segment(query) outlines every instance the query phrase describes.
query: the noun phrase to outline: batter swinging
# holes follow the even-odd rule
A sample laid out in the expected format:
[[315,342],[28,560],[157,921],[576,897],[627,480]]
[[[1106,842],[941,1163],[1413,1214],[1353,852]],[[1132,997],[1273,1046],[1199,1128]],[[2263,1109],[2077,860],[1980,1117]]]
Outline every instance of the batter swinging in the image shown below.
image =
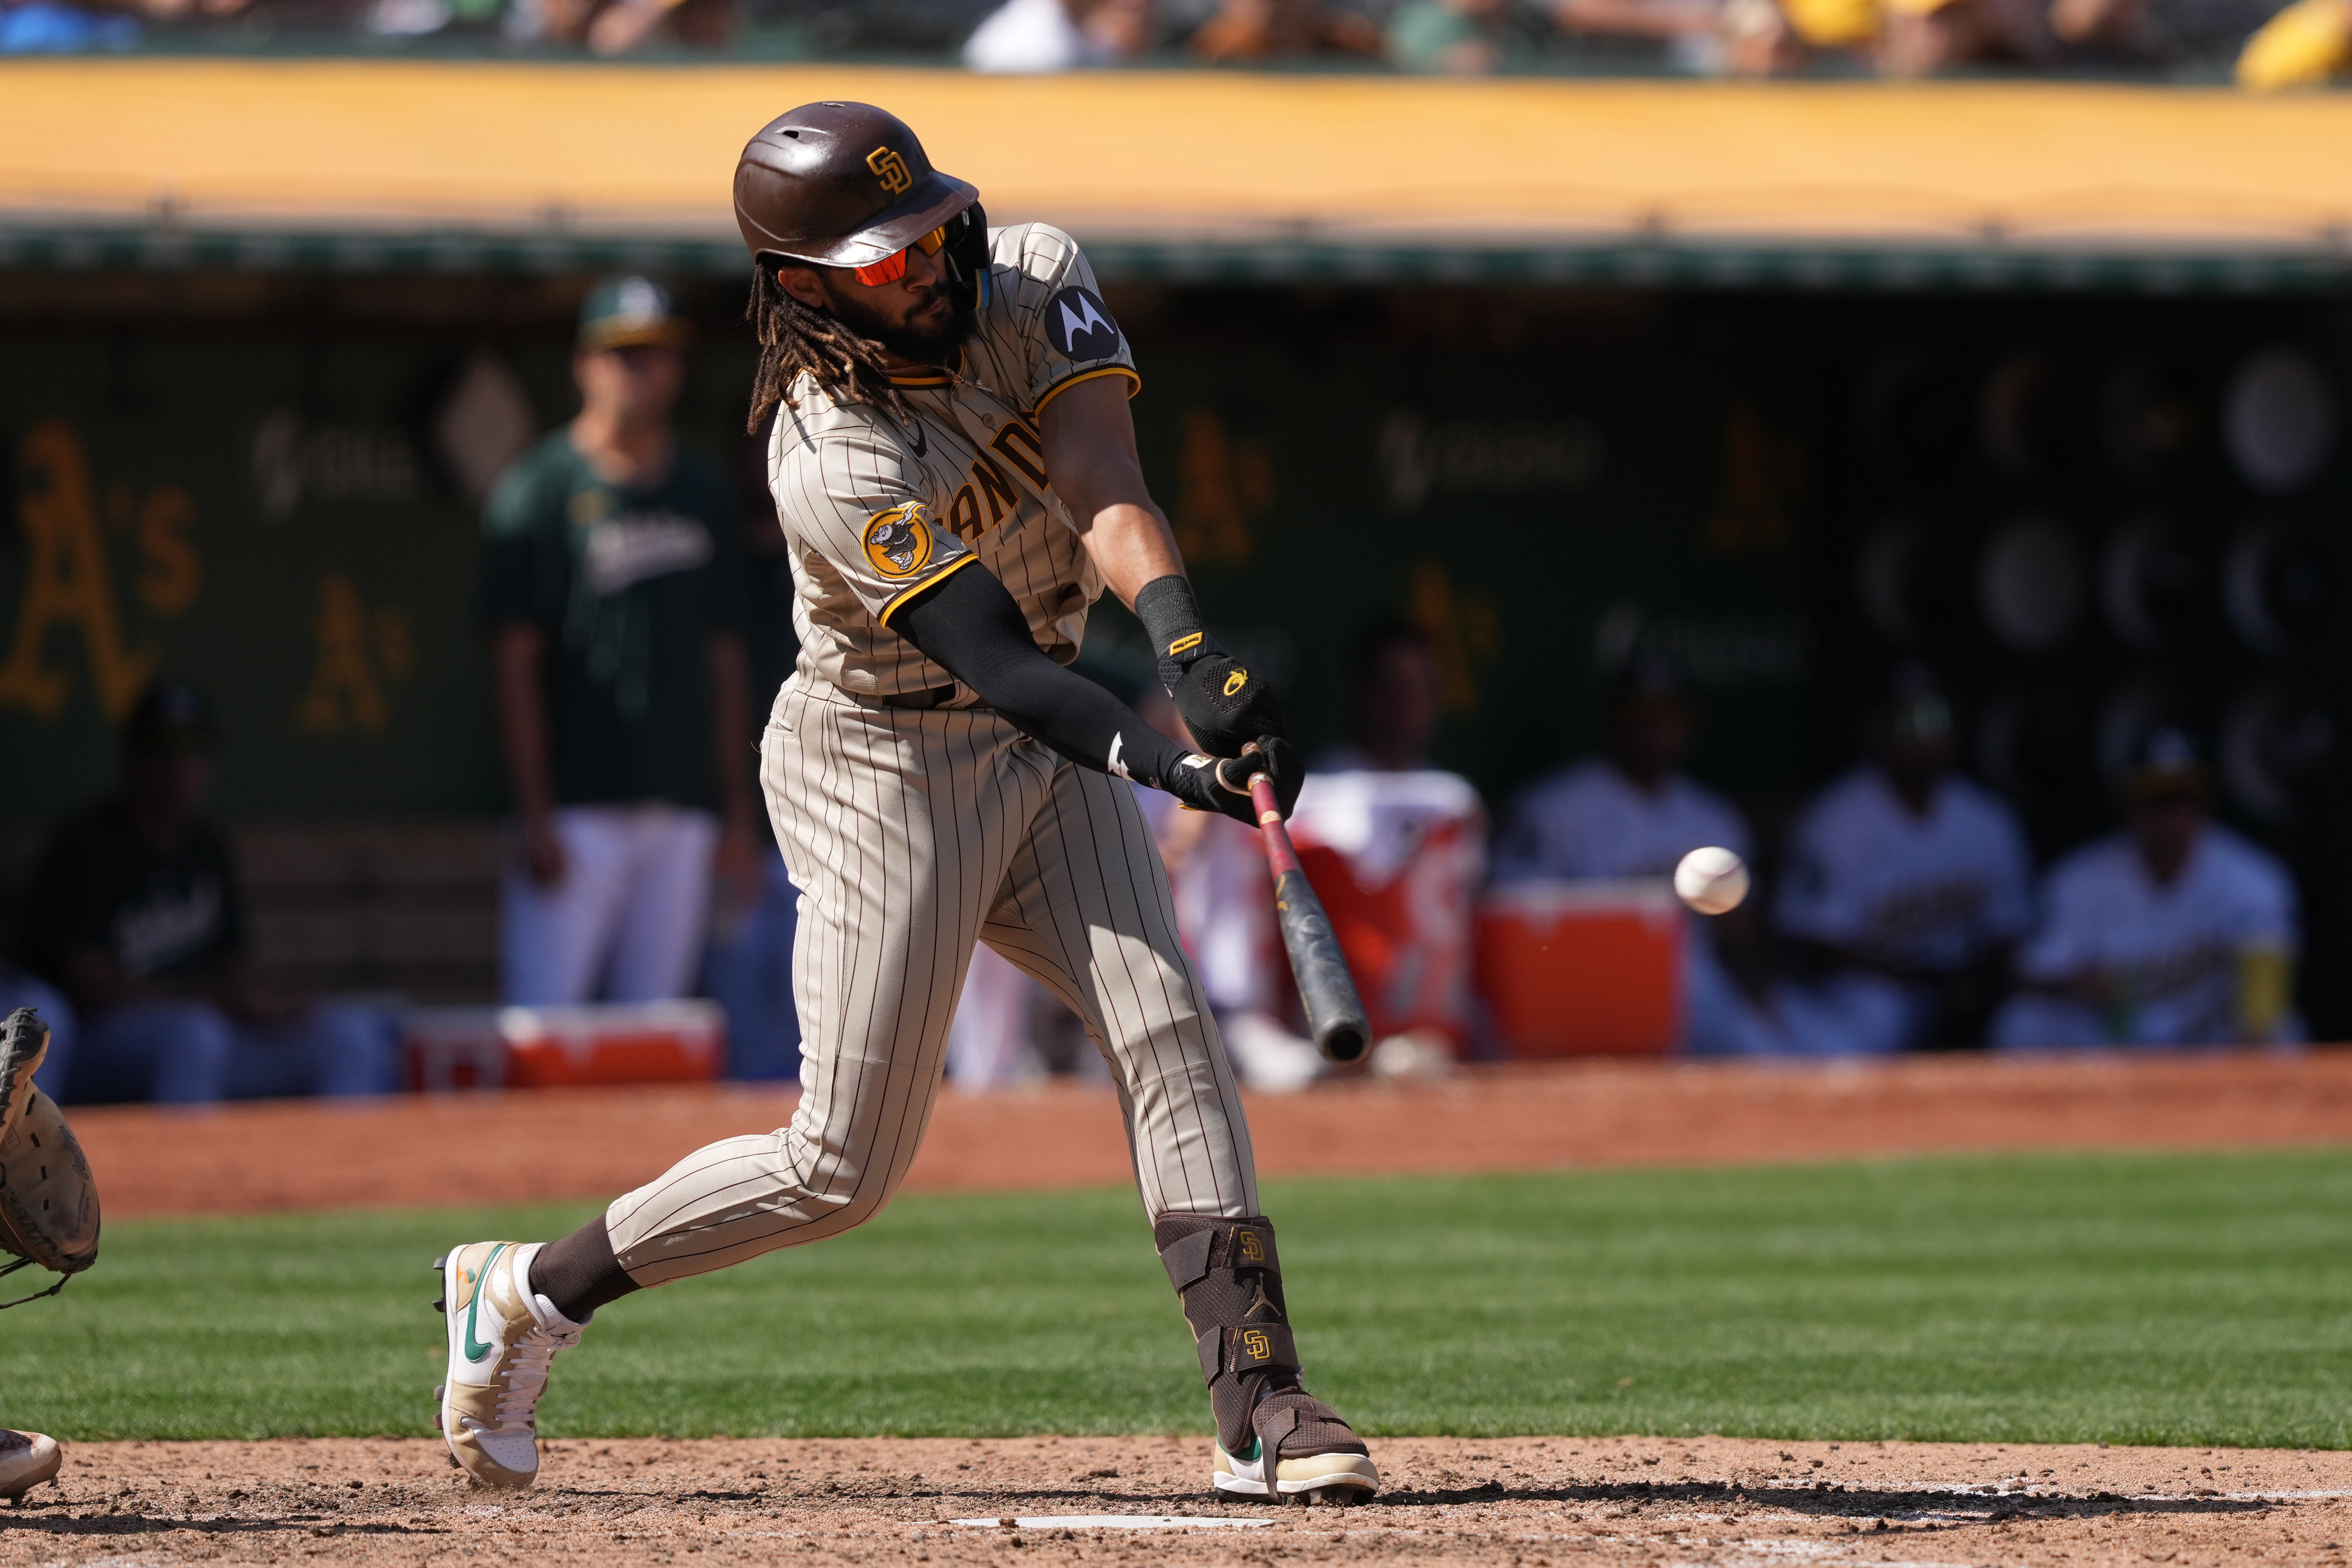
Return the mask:
[[[751,139],[736,171],[735,209],[756,269],[750,314],[762,348],[751,427],[774,420],[768,471],[793,563],[800,666],[778,694],[762,745],[762,784],[772,824],[803,895],[793,981],[805,1031],[804,1093],[788,1128],[704,1147],[556,1243],[471,1242],[441,1259],[449,1357],[437,1422],[457,1461],[491,1486],[528,1486],[539,1468],[534,1413],[554,1353],[575,1343],[593,1310],[622,1295],[846,1231],[877,1214],[911,1165],[940,1081],[945,1037],[974,941],[983,941],[1068,1003],[1111,1064],[1156,1243],[1195,1336],[1216,1425],[1213,1482],[1229,1492],[1353,1500],[1378,1487],[1369,1451],[1338,1414],[1302,1389],[1272,1223],[1259,1214],[1251,1148],[1229,1063],[1177,934],[1167,879],[1128,779],[1250,823],[1247,773],[1268,772],[1286,814],[1304,773],[1271,691],[1207,637],[1167,524],[1144,487],[1125,400],[1139,386],[1130,352],[1073,241],[1042,223],[989,231],[973,186],[935,171],[908,127],[873,106],[826,101],[792,110]],[[1207,756],[1182,752],[1068,666],[1105,585],[1135,608],[1160,651],[1160,673]]]

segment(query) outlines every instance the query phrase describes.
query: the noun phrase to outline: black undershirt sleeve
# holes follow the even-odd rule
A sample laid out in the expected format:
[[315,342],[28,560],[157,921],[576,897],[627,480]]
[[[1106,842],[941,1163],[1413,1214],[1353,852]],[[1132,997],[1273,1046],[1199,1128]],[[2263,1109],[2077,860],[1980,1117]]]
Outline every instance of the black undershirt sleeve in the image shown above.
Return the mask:
[[985,566],[976,563],[952,574],[896,608],[887,624],[1015,726],[1076,763],[1165,789],[1186,753],[1093,681],[1051,660],[1036,647],[1022,612],[1000,582]]

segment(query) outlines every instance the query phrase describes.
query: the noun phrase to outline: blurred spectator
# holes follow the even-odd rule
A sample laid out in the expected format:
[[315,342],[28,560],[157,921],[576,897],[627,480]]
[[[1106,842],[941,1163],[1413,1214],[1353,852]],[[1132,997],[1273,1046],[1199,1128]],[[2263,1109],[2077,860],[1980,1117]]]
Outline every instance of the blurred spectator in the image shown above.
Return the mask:
[[130,49],[141,40],[144,23],[176,25],[223,22],[238,16],[248,9],[252,0],[95,0],[80,6],[43,0],[14,5],[0,0],[0,56]]
[[1608,754],[1572,764],[1527,785],[1507,808],[1495,843],[1495,880],[1666,879],[1690,849],[1717,845],[1753,859],[1748,828],[1731,803],[1681,773],[1695,728],[1689,701],[1673,668],[1645,659],[1626,671],[1611,695],[1607,722]]
[[1815,53],[1848,52],[1888,76],[1911,78],[1937,75],[1959,68],[1993,63],[2049,65],[2056,62],[2059,48],[2043,0],[1730,0],[1724,19],[1724,58],[1727,68],[1746,75],[1779,74],[1800,68]]
[[383,1010],[354,1004],[313,1004],[270,980],[251,959],[241,888],[226,844],[197,814],[210,778],[214,721],[209,702],[191,686],[159,680],[142,697],[122,735],[123,793],[63,829],[48,847],[34,877],[26,921],[27,965],[68,993],[82,1024],[65,1088],[72,1100],[203,1104],[227,1099],[381,1093],[397,1086],[394,1026]]
[[2044,0],[1886,0],[1885,30],[1875,58],[1881,74],[1901,78],[1919,78],[1942,74],[1959,68],[1989,64],[2055,64],[2057,49]]
[[1425,632],[1408,620],[1390,616],[1366,626],[1351,642],[1353,740],[1318,759],[1302,790],[1291,826],[1303,868],[1317,889],[1352,968],[1376,1037],[1371,1066],[1383,1073],[1406,1073],[1443,1063],[1465,1045],[1471,1033],[1469,973],[1472,900],[1485,878],[1486,822],[1479,795],[1468,780],[1432,765],[1427,753],[1443,715],[1442,683],[1434,649]]
[[[1313,1045],[1285,1022],[1290,994],[1275,915],[1268,868],[1258,834],[1246,825],[1221,816],[1179,809],[1172,795],[1138,784],[1135,796],[1154,831],[1169,873],[1180,932],[1209,1002],[1230,1060],[1245,1085],[1264,1092],[1286,1092],[1302,1088],[1324,1073],[1324,1062]],[[1138,712],[1163,733],[1189,748],[1195,743],[1163,689],[1149,685],[1133,703]]]
[[1505,61],[1510,41],[1505,30],[1506,0],[1405,0],[1390,17],[1385,32],[1385,52],[1390,62],[1402,70],[1427,74],[1480,75],[1493,72]]
[[[2168,67],[2219,64],[2242,55],[2280,11],[2282,0],[2049,0],[2048,26],[2057,41],[2077,58],[2111,67],[2120,64]],[[2293,24],[2277,35],[2283,39],[2296,34]]]
[[2006,1003],[1996,1021],[1994,1042],[2005,1048],[2266,1043],[2300,1039],[2302,1026],[2292,1011],[2293,969],[2300,941],[2295,893],[2285,868],[2266,852],[2207,819],[2208,781],[2192,742],[2178,731],[2161,730],[2148,736],[2126,783],[2126,828],[2074,852],[2053,868],[2046,882],[2042,923],[2020,955],[2017,967],[2024,990]]
[[0,6],[0,56],[76,53],[97,50],[125,50],[136,46],[143,30],[133,16],[100,14],[45,0],[32,0],[26,4]]
[[[1527,786],[1510,804],[1495,843],[1494,881],[1669,879],[1683,857],[1696,847],[1721,846],[1753,862],[1753,847],[1748,826],[1734,805],[1679,771],[1692,740],[1694,717],[1675,669],[1662,662],[1644,659],[1627,669],[1612,696],[1607,722],[1609,755],[1570,765]],[[1717,938],[1752,931],[1753,915],[1744,908],[1718,918],[1694,921],[1684,967],[1685,1047],[1697,1054],[1741,1054],[1779,1049],[1718,957]]]
[[973,71],[999,74],[1041,74],[1116,64],[1139,54],[1150,41],[1153,19],[1150,0],[1008,0],[982,21],[964,45],[963,62]]
[[2352,0],[2297,0],[2273,16],[2247,39],[2236,65],[2235,76],[2240,86],[2262,91],[2318,85],[2352,75]]
[[1036,982],[982,942],[972,951],[945,1047],[946,1070],[950,1080],[962,1092],[980,1093],[1003,1089],[1037,1076],[1043,1062],[1034,1047],[1043,993]]
[[576,0],[569,6],[548,0],[549,14],[562,16],[567,26],[576,26],[575,13],[586,12],[584,36],[592,52],[609,57],[635,51],[655,43],[666,27],[669,37],[688,47],[709,49],[723,48],[734,37],[737,15],[731,0],[612,0],[600,5],[582,7]]
[[1803,812],[1795,827],[1774,914],[1805,976],[1776,993],[1775,1006],[1795,1048],[1811,1054],[1876,1053],[1978,1042],[2006,972],[2007,954],[2032,920],[2032,866],[2022,830],[2005,802],[1952,771],[1954,721],[1945,698],[1916,669],[1898,676],[1895,693],[1876,717],[1875,761],[1834,782]]
[[1390,616],[1374,620],[1358,632],[1349,647],[1351,742],[1328,749],[1311,764],[1314,773],[1366,769],[1388,772],[1412,771],[1428,768],[1427,750],[1443,718],[1442,683],[1434,649],[1425,631],[1402,617]]
[[[704,988],[727,1014],[728,1078],[750,1081],[788,1081],[799,1077],[802,1037],[792,976],[799,899],[772,831],[761,821],[751,828],[757,870],[750,886],[718,902],[704,957]],[[777,689],[795,667],[799,643],[792,625],[793,581],[786,542],[767,483],[767,456],[772,419],[762,431],[736,441],[734,480],[742,637],[746,658],[744,722],[755,731],[765,726]],[[752,747],[736,763],[756,773],[757,751]]]
[[748,888],[719,902],[704,955],[704,988],[727,1014],[727,1077],[737,1080],[770,1082],[796,1081],[800,1074],[802,1037],[792,973],[797,927],[797,891],[772,839],[755,850],[756,869]]
[[1383,51],[1381,27],[1366,16],[1312,0],[1223,0],[1215,13],[1193,33],[1187,47],[1195,57],[1207,63],[1245,63],[1323,54],[1374,56]]
[[715,857],[731,900],[749,901],[758,867],[744,719],[747,700],[730,500],[722,475],[676,444],[668,422],[682,384],[688,328],[657,284],[629,276],[600,282],[583,302],[573,366],[583,409],[502,475],[487,506],[482,613],[488,628],[497,723],[518,814],[502,879],[504,994],[510,1005],[652,1001],[687,994],[700,957]]
[[664,36],[698,48],[722,48],[734,38],[737,18],[734,0],[376,0],[366,16],[369,30],[384,37],[417,37],[436,34],[454,25],[483,26],[494,24],[510,43],[585,44],[596,54],[611,56],[632,52],[653,45]]
[[1672,59],[1685,69],[1705,72],[1721,68],[1724,55],[1725,7],[1722,0],[1559,0],[1551,15],[1561,30],[1573,37],[1647,40],[1665,46]]

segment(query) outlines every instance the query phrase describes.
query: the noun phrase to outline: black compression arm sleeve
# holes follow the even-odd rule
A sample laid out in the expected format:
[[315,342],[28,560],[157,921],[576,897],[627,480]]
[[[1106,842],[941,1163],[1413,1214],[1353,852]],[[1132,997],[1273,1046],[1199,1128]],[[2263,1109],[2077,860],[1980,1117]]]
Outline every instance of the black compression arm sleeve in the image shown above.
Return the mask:
[[952,574],[897,608],[889,626],[1018,728],[1076,763],[1163,788],[1177,763],[1187,754],[1094,682],[1055,663],[1037,648],[1017,604],[984,565],[975,563]]

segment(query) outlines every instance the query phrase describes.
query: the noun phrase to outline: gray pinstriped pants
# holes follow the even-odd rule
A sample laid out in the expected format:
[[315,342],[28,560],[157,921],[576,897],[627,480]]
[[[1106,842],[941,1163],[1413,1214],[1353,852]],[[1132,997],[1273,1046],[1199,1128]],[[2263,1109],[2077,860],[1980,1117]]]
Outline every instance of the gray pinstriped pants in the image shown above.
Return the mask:
[[709,1144],[607,1208],[607,1229],[617,1258],[640,1285],[657,1285],[844,1232],[877,1215],[913,1163],[941,1080],[946,1037],[975,939],[983,941],[1071,1005],[1111,1065],[1147,1212],[1243,1216],[1258,1212],[1253,1155],[1234,1080],[1202,991],[1180,944],[1165,870],[1128,784],[1066,762],[991,711],[866,707],[821,681],[795,675],[780,691],[762,745],[762,784],[772,824],[803,894],[793,977],[803,1028],[803,1096],[788,1127]]

